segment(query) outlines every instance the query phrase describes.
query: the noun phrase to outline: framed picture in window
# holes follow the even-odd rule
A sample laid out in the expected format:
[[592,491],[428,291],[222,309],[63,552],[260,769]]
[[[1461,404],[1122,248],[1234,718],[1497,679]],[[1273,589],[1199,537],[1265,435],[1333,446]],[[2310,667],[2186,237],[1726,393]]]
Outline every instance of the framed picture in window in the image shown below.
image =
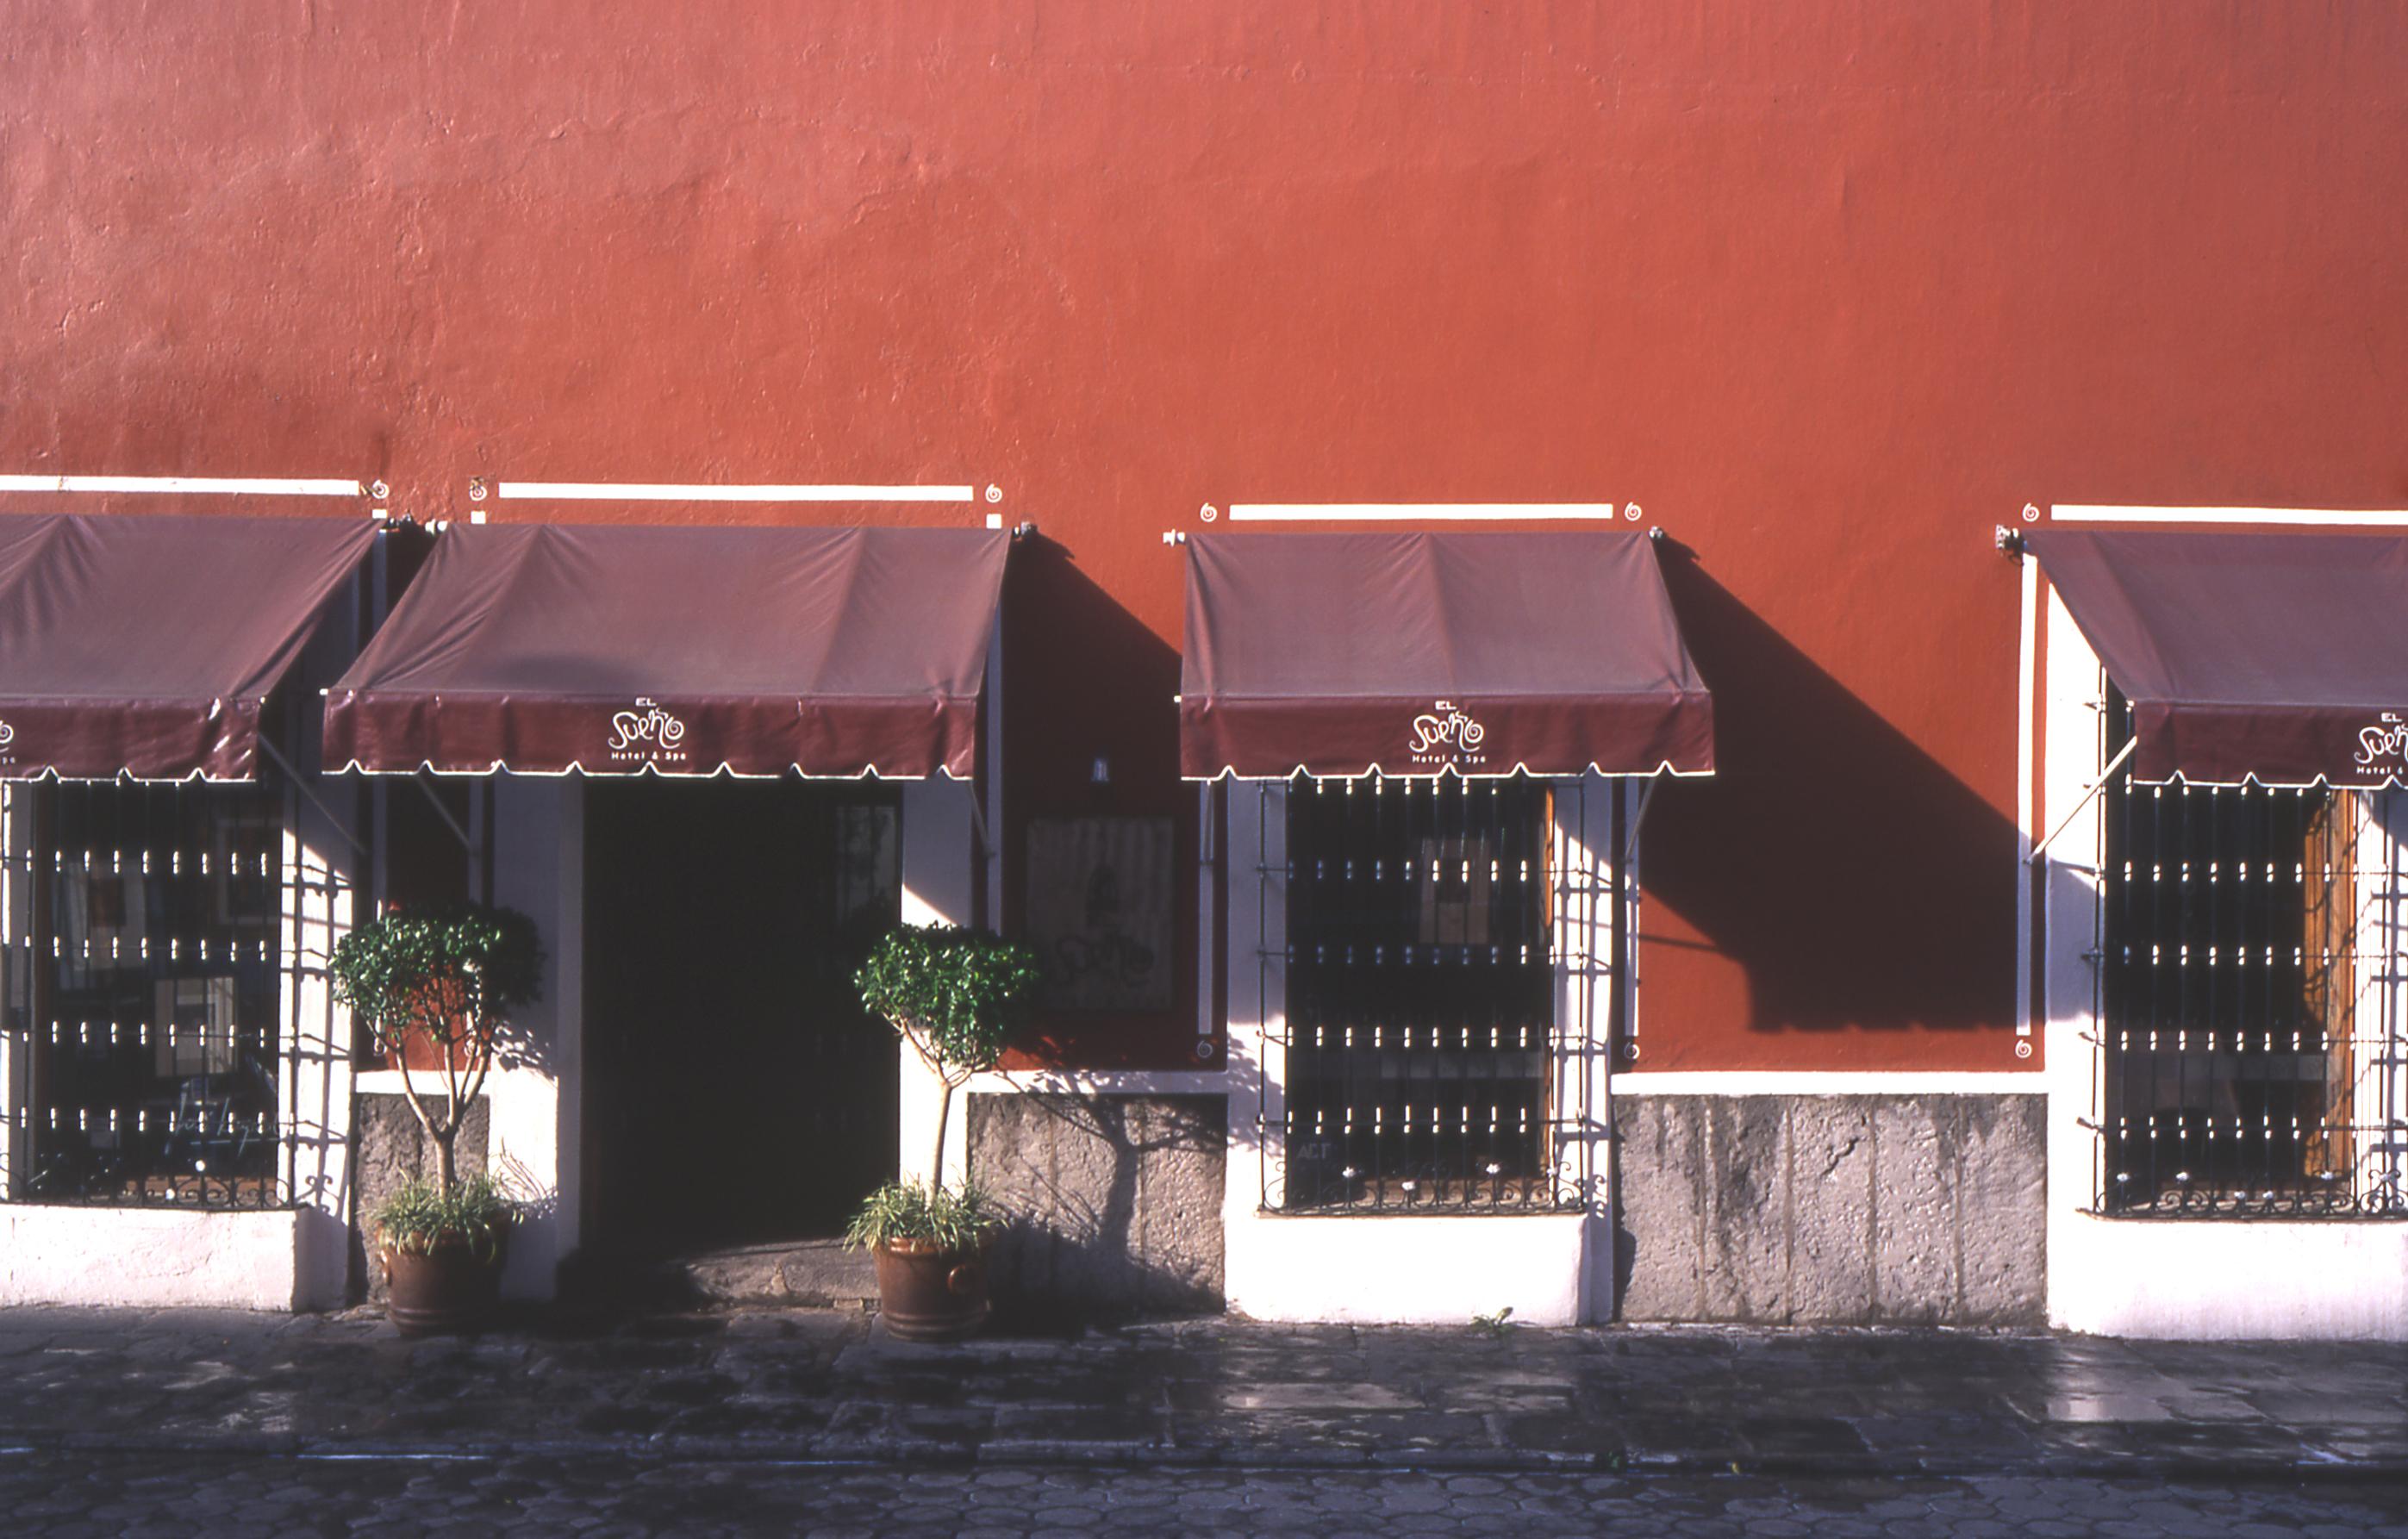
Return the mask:
[[228,817],[216,825],[210,859],[217,921],[240,931],[274,928],[280,919],[275,829],[255,819]]
[[142,936],[147,915],[146,884],[138,870],[109,870],[104,861],[61,865],[55,896],[57,926],[67,974],[72,980],[93,972],[142,965]]
[[237,1065],[235,980],[229,976],[161,979],[154,985],[154,1071],[162,1077],[177,1078],[234,1072]]
[[1085,817],[1032,819],[1027,832],[1025,929],[1047,971],[1047,1002],[1053,1008],[1079,1011],[1167,1011],[1172,1005],[1175,938],[1173,829],[1168,818]]

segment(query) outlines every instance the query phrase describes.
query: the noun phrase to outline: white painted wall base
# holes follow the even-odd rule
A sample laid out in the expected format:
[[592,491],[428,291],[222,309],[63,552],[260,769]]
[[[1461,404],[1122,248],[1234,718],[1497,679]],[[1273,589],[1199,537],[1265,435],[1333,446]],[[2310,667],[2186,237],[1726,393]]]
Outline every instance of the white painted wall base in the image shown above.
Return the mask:
[[1571,1325],[1582,1318],[1584,1214],[1526,1217],[1335,1218],[1285,1217],[1254,1213],[1227,1224],[1227,1306],[1252,1318],[1278,1321],[1460,1325],[1510,1305],[1514,1321],[1536,1325]]
[[302,1261],[304,1218],[326,1218],[311,1210],[214,1213],[0,1205],[0,1306],[64,1303],[81,1306],[211,1307],[278,1311],[340,1305],[342,1278],[319,1276]]
[[[2049,1120],[2048,1319],[2057,1328],[2099,1334],[2171,1339],[2408,1339],[2408,1223],[2351,1220],[2103,1218],[2087,1211],[2098,1147],[2086,1121],[2095,1117],[2095,919],[2100,799],[2083,800],[2102,769],[2096,711],[2103,688],[2099,658],[2054,591],[2041,615],[2048,656],[2035,688],[2047,727],[2039,762],[2040,794],[2032,827],[2061,828],[2044,867],[2043,996],[2033,1004],[2045,1032]],[[2390,1005],[2360,1005],[2363,1018],[2390,1019]]]
[[2305,1220],[2202,1221],[2104,1218],[2068,1214],[2051,1226],[2051,1280],[2078,1278],[2081,1285],[2050,1288],[2052,1326],[2094,1334],[2170,1339],[2408,1339],[2408,1223]]

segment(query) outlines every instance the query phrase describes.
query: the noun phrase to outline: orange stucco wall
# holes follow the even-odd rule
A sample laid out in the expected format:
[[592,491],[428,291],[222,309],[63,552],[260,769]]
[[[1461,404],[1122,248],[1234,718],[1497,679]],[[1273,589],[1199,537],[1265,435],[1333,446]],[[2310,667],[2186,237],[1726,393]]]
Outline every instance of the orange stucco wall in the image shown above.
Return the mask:
[[[1665,791],[1649,823],[1642,1067],[2012,1067],[2016,583],[1986,535],[2029,500],[2378,506],[2408,503],[2400,392],[2408,378],[2408,9],[2374,4],[1613,4],[1479,7],[1397,1],[648,6],[10,3],[0,5],[0,471],[383,477],[396,512],[460,516],[469,479],[990,482],[1046,535],[1014,578],[1008,754],[1015,812],[1190,807],[1172,776],[1179,566],[1159,536],[1229,501],[1634,501],[1676,541],[1670,577],[1721,711],[1720,778]],[[1193,1033],[1190,1014],[1090,1033],[1078,1057],[1180,1062]],[[885,517],[866,511],[648,506],[645,519]]]

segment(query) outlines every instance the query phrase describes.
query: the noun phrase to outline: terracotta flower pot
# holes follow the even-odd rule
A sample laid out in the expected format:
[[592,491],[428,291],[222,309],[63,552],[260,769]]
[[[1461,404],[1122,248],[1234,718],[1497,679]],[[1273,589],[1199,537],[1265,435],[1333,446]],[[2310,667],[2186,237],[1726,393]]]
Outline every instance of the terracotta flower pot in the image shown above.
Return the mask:
[[970,1335],[983,1324],[989,1313],[986,1244],[968,1251],[940,1249],[927,1242],[908,1241],[884,1242],[873,1247],[872,1255],[879,1286],[881,1317],[892,1336],[908,1341],[952,1341]]
[[462,1239],[448,1238],[423,1255],[383,1244],[380,1250],[389,1282],[388,1317],[404,1336],[472,1332],[489,1325],[497,1312],[500,1281],[507,1252],[508,1231],[499,1231],[491,1248],[479,1251]]

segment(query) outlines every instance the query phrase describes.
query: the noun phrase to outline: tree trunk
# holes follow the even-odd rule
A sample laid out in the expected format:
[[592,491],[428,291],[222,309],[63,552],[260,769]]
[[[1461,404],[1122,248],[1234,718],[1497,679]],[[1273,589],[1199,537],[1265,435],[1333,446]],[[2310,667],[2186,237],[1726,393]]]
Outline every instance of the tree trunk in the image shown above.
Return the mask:
[[434,1136],[438,1190],[447,1196],[453,1190],[455,1180],[455,1163],[454,1142],[457,1131],[455,1127]]
[[942,1159],[946,1144],[950,1107],[955,1087],[951,1077],[940,1076],[941,1088],[934,1153],[930,1173],[930,1188],[932,1195],[942,1191]]

